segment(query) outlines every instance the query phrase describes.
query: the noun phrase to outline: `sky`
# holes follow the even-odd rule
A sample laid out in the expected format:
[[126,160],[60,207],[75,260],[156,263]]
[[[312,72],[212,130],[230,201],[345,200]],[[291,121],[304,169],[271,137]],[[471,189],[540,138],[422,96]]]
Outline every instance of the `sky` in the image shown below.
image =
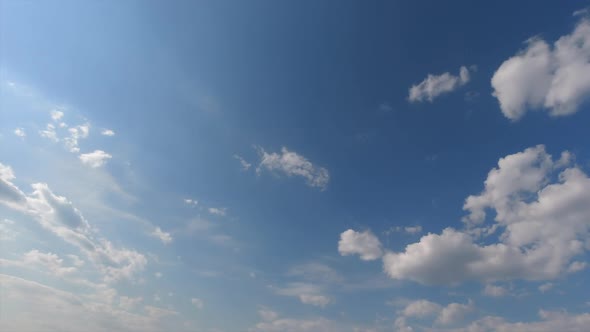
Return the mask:
[[30,1],[0,0],[0,330],[33,332],[68,331],[320,332],[585,331],[590,324],[590,136],[590,12],[587,1],[450,1],[149,1]]

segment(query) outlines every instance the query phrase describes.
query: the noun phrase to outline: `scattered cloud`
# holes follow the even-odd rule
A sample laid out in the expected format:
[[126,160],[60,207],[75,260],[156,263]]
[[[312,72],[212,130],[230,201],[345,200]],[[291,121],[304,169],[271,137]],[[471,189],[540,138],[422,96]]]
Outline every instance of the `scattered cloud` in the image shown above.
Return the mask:
[[50,113],[51,117],[54,122],[58,122],[59,121],[63,118],[64,114],[64,112],[59,110],[52,110]]
[[16,128],[13,132],[15,135],[22,138],[26,136],[26,134],[23,128],[19,127],[20,128]]
[[79,210],[66,197],[55,195],[46,183],[32,183],[33,192],[27,196],[17,187],[12,182],[15,178],[11,168],[0,163],[0,203],[8,207],[26,214],[34,218],[42,227],[51,232],[66,242],[76,247],[94,263],[105,282],[110,283],[124,279],[131,280],[144,269],[147,262],[145,256],[133,250],[115,247],[111,242],[103,238],[90,225]]
[[554,287],[554,284],[549,282],[550,283],[545,283],[539,286],[538,288],[541,293],[544,293],[548,291]]
[[349,229],[341,234],[338,244],[338,250],[340,254],[344,256],[358,254],[362,260],[375,260],[379,258],[383,255],[382,246],[378,238],[373,233],[368,230],[363,232],[357,232],[351,229]]
[[489,284],[487,284],[483,290],[483,294],[490,297],[503,297],[507,295],[508,295],[508,291],[505,287]]
[[171,243],[173,240],[173,238],[171,234],[167,232],[162,231],[160,227],[156,227],[152,233],[150,234],[154,237],[158,238],[162,243],[167,244]]
[[225,216],[226,214],[226,208],[217,208],[211,207],[207,209],[210,214],[218,216]]
[[69,151],[73,153],[79,153],[80,151],[79,144],[79,140],[87,138],[89,135],[90,127],[91,126],[87,123],[83,125],[79,125],[75,127],[68,128],[69,136],[64,138],[64,144]]
[[93,168],[97,168],[103,166],[108,160],[112,158],[113,157],[109,154],[101,150],[96,150],[93,152],[79,155],[79,158],[83,164],[87,165]]
[[396,324],[400,330],[404,331],[403,325],[406,329],[405,330],[412,331],[406,323],[408,317],[422,320],[428,319],[433,320],[435,324],[446,326],[453,325],[463,322],[467,315],[474,310],[474,305],[470,300],[467,304],[455,303],[451,303],[445,306],[439,304],[428,300],[421,299],[408,303],[399,313],[401,319]]
[[40,130],[39,132],[40,136],[48,139],[52,141],[53,142],[59,142],[59,139],[56,132],[55,127],[53,124],[47,124],[45,130]]
[[128,311],[133,309],[137,307],[143,300],[143,298],[141,297],[135,297],[135,298],[124,296],[120,296],[119,299],[119,306],[123,309]]
[[186,198],[183,200],[187,205],[192,206],[196,206],[198,205],[198,201],[193,199],[187,198]]
[[[441,234],[426,234],[419,242],[408,244],[403,252],[386,252],[383,256],[384,269],[391,278],[411,280],[425,284],[455,284],[470,280],[477,280],[486,282],[515,279],[536,280],[550,280],[584,267],[584,263],[571,262],[573,258],[586,252],[590,238],[587,222],[590,218],[590,179],[578,166],[570,166],[572,155],[565,151],[557,161],[546,153],[544,146],[540,145],[500,159],[497,167],[490,171],[485,182],[485,189],[481,194],[469,196],[465,202],[464,209],[469,213],[464,219],[466,229],[462,231],[447,227]],[[373,234],[348,230],[341,235],[338,247],[341,254],[360,254],[363,260],[376,259],[382,256],[381,243]],[[487,237],[494,233],[488,231],[498,227],[505,230],[498,237],[498,242],[481,245],[474,241],[481,236]],[[497,212],[492,222],[485,217],[489,208]]]
[[539,37],[528,39],[526,48],[502,63],[493,76],[491,83],[494,90],[493,94],[499,101],[501,110],[506,117],[512,120],[518,120],[529,110],[545,109],[551,116],[563,116],[572,114],[578,111],[580,106],[590,95],[590,21],[584,18],[579,23],[572,33],[561,37],[551,46]]
[[467,67],[462,66],[459,71],[459,75],[455,76],[447,72],[440,75],[435,75],[429,74],[421,83],[412,86],[409,90],[408,100],[411,102],[422,102],[426,100],[432,102],[437,97],[444,94],[449,93],[468,83],[470,79],[470,71]]
[[113,130],[109,129],[104,129],[101,131],[101,135],[105,136],[109,136],[110,137],[115,136],[115,132]]
[[260,157],[260,162],[256,170],[258,174],[264,169],[269,171],[282,173],[290,177],[293,176],[299,176],[304,178],[309,186],[318,188],[321,190],[326,190],[329,180],[329,173],[327,169],[316,166],[304,157],[283,147],[280,153],[267,153],[262,147],[257,147]]
[[234,154],[233,157],[239,161],[241,166],[242,170],[246,171],[250,169],[252,165],[251,163],[248,163],[245,159],[240,156],[236,154]]
[[322,294],[322,288],[319,286],[311,283],[293,282],[282,288],[273,288],[276,294],[286,296],[297,297],[301,303],[320,307],[324,307],[330,303],[330,298]]

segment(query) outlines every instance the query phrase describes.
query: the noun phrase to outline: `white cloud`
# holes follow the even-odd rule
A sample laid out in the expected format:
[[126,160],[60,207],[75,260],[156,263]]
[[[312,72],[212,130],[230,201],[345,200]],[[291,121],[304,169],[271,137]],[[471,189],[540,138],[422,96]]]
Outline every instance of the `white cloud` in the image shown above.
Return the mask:
[[[434,302],[422,299],[410,302],[404,309],[399,312],[402,318],[415,318],[423,320],[426,319],[434,319],[435,324],[444,325],[455,325],[463,321],[467,314],[474,310],[473,304],[470,300],[467,304],[455,303],[451,303],[445,306],[439,304]],[[407,326],[405,319],[402,319],[396,324],[400,330],[406,330],[411,331],[411,328]]]
[[436,316],[442,311],[442,306],[436,303],[426,300],[418,300],[412,302],[405,307],[402,312],[404,316],[409,317],[423,318]]
[[221,216],[225,216],[226,214],[226,208],[218,208],[210,207],[212,208],[208,208],[208,212],[213,215]]
[[52,110],[50,114],[51,114],[51,116],[52,120],[56,122],[62,119],[64,115],[64,112],[57,110]]
[[161,272],[157,272],[153,275],[157,278],[160,279],[163,275]]
[[[15,231],[10,227],[15,224],[12,220],[6,219],[2,219],[4,220],[0,220],[0,241],[11,241],[15,239],[18,234],[19,233]],[[0,185],[1,186],[1,182]],[[1,191],[1,187],[0,188]]]
[[440,75],[435,75],[429,74],[421,83],[412,86],[409,90],[408,100],[411,102],[421,102],[427,100],[431,103],[436,97],[453,91],[469,82],[470,78],[470,73],[468,67],[462,66],[459,71],[459,75],[455,76],[447,72]]
[[60,140],[59,139],[56,132],[55,127],[53,124],[48,124],[47,123],[46,128],[47,129],[39,131],[40,136],[44,137],[54,142],[58,142]]
[[204,303],[201,299],[197,298],[192,298],[191,301],[192,305],[196,307],[198,309],[202,309],[204,307]]
[[93,168],[97,168],[103,166],[108,160],[112,158],[113,157],[109,154],[101,150],[96,150],[93,152],[79,155],[79,158],[83,164],[87,165]]
[[273,172],[280,172],[285,174],[288,176],[299,176],[304,178],[309,186],[319,188],[322,190],[326,190],[329,180],[329,174],[328,170],[322,167],[317,167],[304,157],[283,147],[280,153],[268,153],[260,147],[257,147],[260,157],[260,162],[256,172],[259,173],[264,169]]
[[42,226],[66,242],[75,246],[91,260],[103,276],[104,282],[114,282],[124,279],[132,280],[136,274],[142,271],[147,263],[145,256],[133,250],[115,247],[111,242],[103,238],[95,231],[77,208],[66,197],[55,195],[47,184],[41,183],[32,184],[33,191],[30,195],[26,195],[10,181],[15,178],[11,168],[0,164],[0,203],[31,216]]
[[570,273],[575,273],[583,270],[587,267],[587,263],[585,262],[575,261],[571,263],[567,269],[567,272]]
[[101,135],[105,136],[109,136],[110,137],[115,136],[115,132],[113,130],[109,129],[104,129],[101,131]]
[[303,304],[307,304],[315,306],[324,307],[331,302],[330,298],[320,293],[322,292],[322,288],[314,284],[308,283],[295,282],[287,284],[285,288],[274,288],[275,293],[281,295],[286,296],[297,297]]
[[504,319],[500,317],[488,316],[475,321],[463,328],[459,328],[445,331],[454,332],[508,332],[512,331],[525,332],[552,332],[556,331],[571,332],[582,332],[587,331],[588,326],[590,326],[590,313],[585,313],[577,315],[571,315],[565,312],[553,312],[541,310],[539,313],[541,320],[533,322],[508,322]]
[[162,231],[160,227],[156,227],[152,233],[150,234],[154,237],[158,238],[162,243],[167,244],[171,243],[173,240],[173,238],[170,233]]
[[490,284],[487,284],[484,289],[483,292],[484,295],[492,297],[502,297],[507,295],[508,294],[508,290],[504,287]]
[[373,233],[368,230],[363,232],[357,232],[351,229],[349,229],[341,234],[338,244],[338,250],[341,255],[345,256],[347,255],[358,254],[362,260],[374,260],[379,258],[383,255],[381,243]]
[[119,306],[125,310],[129,311],[133,309],[139,305],[143,300],[143,298],[141,297],[134,297],[136,298],[124,296],[120,296],[119,299]]
[[[247,330],[250,332],[340,332],[345,330],[333,321],[323,318],[299,319],[281,317],[275,312],[267,309],[263,309],[258,312],[261,317],[262,321],[256,324],[256,326]],[[353,329],[346,329],[349,331]]]
[[[402,253],[387,252],[383,258],[385,271],[394,279],[408,279],[427,284],[451,284],[469,280],[493,281],[514,279],[541,280],[554,279],[567,272],[573,258],[584,253],[590,243],[588,227],[590,218],[590,179],[577,167],[566,168],[563,158],[555,161],[545,151],[542,145],[500,159],[497,167],[489,173],[485,183],[485,189],[480,195],[468,196],[464,208],[470,213],[465,219],[467,231],[463,232],[448,227],[440,234],[429,234],[422,237],[419,242],[408,245]],[[483,232],[470,232],[486,222],[486,209],[492,208],[496,213],[494,223],[504,230],[497,243],[482,245],[475,243],[472,234],[479,234]],[[551,183],[553,173],[558,173],[557,182]]]
[[19,127],[14,130],[14,134],[19,137],[25,137],[26,135],[25,131],[24,130],[24,129]]
[[548,291],[554,287],[554,284],[552,283],[545,283],[541,285],[538,288],[540,292],[544,293]]
[[453,325],[462,322],[465,318],[467,314],[473,311],[473,306],[471,302],[467,303],[469,304],[452,303],[443,308],[436,320],[436,322],[442,325]]
[[590,22],[583,18],[573,32],[558,39],[552,47],[540,38],[533,38],[527,41],[527,48],[502,63],[493,76],[491,83],[503,114],[511,120],[518,120],[530,109],[546,109],[550,115],[557,116],[569,115],[578,111],[580,105],[590,96]]
[[185,199],[184,200],[184,201],[187,205],[194,206],[198,205],[198,201],[193,199],[187,198]]
[[324,307],[330,303],[330,299],[328,297],[321,295],[305,294],[301,294],[299,297],[300,301],[305,304],[308,304],[321,307]]
[[91,126],[87,123],[83,125],[79,125],[75,127],[69,128],[68,131],[70,135],[64,138],[64,143],[66,147],[70,152],[75,153],[80,152],[79,144],[79,140],[87,138],[89,135],[90,127]]
[[233,157],[239,161],[241,166],[242,170],[246,171],[249,170],[252,165],[252,164],[247,162],[245,159],[240,156],[236,154],[234,154]]
[[117,303],[112,303],[112,294],[103,298],[99,292],[89,295],[70,293],[35,282],[11,276],[0,274],[0,284],[2,284],[2,319],[0,323],[0,329],[4,331],[55,331],[72,332],[77,331],[100,332],[114,331],[137,332],[177,331],[183,330],[182,323],[177,320],[165,321],[163,313],[166,309],[146,311],[147,315],[130,313],[121,309]]

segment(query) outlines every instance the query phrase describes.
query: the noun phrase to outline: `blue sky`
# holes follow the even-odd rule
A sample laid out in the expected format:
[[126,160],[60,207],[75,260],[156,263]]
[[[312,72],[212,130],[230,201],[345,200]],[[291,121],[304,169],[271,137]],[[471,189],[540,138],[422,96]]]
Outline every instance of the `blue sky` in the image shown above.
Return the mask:
[[583,331],[590,323],[590,296],[587,263],[590,246],[590,151],[588,145],[590,79],[590,20],[586,2],[515,3],[507,1],[480,2],[240,1],[0,1],[0,329],[8,331],[317,331]]

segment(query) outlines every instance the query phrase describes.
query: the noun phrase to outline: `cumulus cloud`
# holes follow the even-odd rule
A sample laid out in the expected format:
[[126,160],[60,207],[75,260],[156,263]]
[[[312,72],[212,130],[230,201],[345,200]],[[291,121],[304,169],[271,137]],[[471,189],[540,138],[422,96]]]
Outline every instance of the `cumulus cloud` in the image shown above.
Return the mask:
[[167,244],[171,243],[173,240],[173,238],[171,234],[167,232],[162,231],[160,227],[156,227],[152,233],[150,234],[154,237],[158,238],[162,243]]
[[131,310],[138,306],[143,300],[143,298],[141,297],[134,297],[136,298],[124,296],[120,296],[119,299],[119,306],[125,310]]
[[16,128],[13,132],[16,136],[21,137],[21,138],[26,136],[26,134],[24,130],[25,129],[18,127],[20,128]]
[[470,72],[468,68],[464,66],[462,66],[459,71],[459,75],[455,76],[447,72],[440,75],[435,75],[429,74],[421,83],[412,86],[409,90],[408,100],[411,102],[422,102],[426,100],[432,102],[437,97],[443,94],[449,93],[468,83],[470,79]]
[[68,128],[69,136],[64,138],[64,143],[66,147],[70,152],[75,153],[80,152],[79,144],[79,140],[87,138],[89,136],[90,126],[87,122],[87,124],[81,125],[75,126],[77,127]]
[[56,122],[62,119],[64,115],[64,112],[59,110],[52,110],[50,113],[52,120]]
[[190,206],[194,206],[198,205],[198,200],[190,199],[191,198],[187,198],[183,200],[186,204]]
[[47,124],[45,130],[40,130],[39,132],[40,136],[48,139],[54,142],[58,142],[59,141],[59,137],[58,139],[57,134],[55,126],[52,124]]
[[[418,242],[409,244],[400,252],[386,252],[383,256],[384,271],[393,279],[410,280],[425,284],[456,284],[470,279],[487,282],[516,279],[533,280],[550,280],[575,271],[586,265],[573,259],[584,254],[590,247],[590,179],[578,166],[570,166],[571,154],[565,153],[556,161],[546,152],[544,146],[540,145],[499,159],[498,166],[489,172],[483,193],[467,197],[464,208],[468,213],[464,220],[466,229],[445,228],[441,234],[426,234]],[[367,258],[377,259],[382,254],[378,241],[371,236],[366,235],[367,241],[360,241],[358,233],[348,229],[341,237],[338,249],[345,253],[371,253]],[[476,241],[481,237],[489,237],[494,232],[488,232],[490,228],[500,229],[496,242],[491,236],[485,245]],[[495,219],[487,218],[488,209],[495,212]],[[348,247],[344,245],[349,242],[355,244]],[[373,245],[359,245],[366,242]]]
[[490,284],[487,284],[483,290],[483,294],[490,297],[502,297],[507,295],[508,294],[508,290],[504,287]]
[[266,309],[258,310],[262,320],[253,327],[248,330],[250,332],[331,332],[350,331],[353,329],[344,329],[333,321],[323,318],[300,319],[279,317],[281,316],[273,311]]
[[329,180],[329,174],[328,170],[322,167],[319,167],[313,164],[303,156],[291,151],[284,147],[282,148],[280,153],[268,153],[260,147],[257,147],[260,157],[260,162],[257,168],[257,173],[260,173],[264,169],[273,172],[283,173],[288,176],[298,176],[304,178],[309,186],[318,188],[322,190],[326,190]]
[[221,216],[225,216],[226,214],[226,208],[218,208],[210,207],[209,209],[208,207],[208,212],[213,215]]
[[363,232],[357,232],[351,229],[344,231],[340,236],[340,239],[338,243],[338,250],[340,254],[344,256],[358,254],[362,260],[375,260],[379,258],[383,255],[382,246],[378,238],[373,233],[368,230]]
[[[2,284],[2,299],[11,305],[3,305],[2,310],[3,316],[0,322],[0,328],[4,331],[65,331],[69,332],[78,331],[98,332],[117,331],[136,332],[183,331],[182,321],[163,321],[164,315],[158,315],[157,308],[138,314],[127,312],[125,306],[138,299],[121,297],[119,303],[112,303],[112,299],[116,297],[116,293],[102,298],[98,292],[88,295],[71,293],[32,281],[16,277],[0,274],[0,284]],[[161,309],[162,313],[167,309]],[[119,306],[122,302],[123,307]]]
[[79,158],[83,164],[87,165],[93,168],[97,168],[103,166],[108,160],[112,158],[113,157],[109,154],[101,150],[96,150],[93,152],[79,155]]
[[401,320],[397,322],[397,324],[400,330],[407,330],[412,331],[406,324],[406,318],[427,319],[433,319],[436,324],[445,326],[450,325],[455,325],[463,321],[467,314],[474,310],[474,305],[470,300],[467,304],[455,303],[451,303],[445,306],[439,304],[428,300],[421,299],[409,303],[399,313]]
[[142,271],[147,263],[145,256],[133,250],[115,247],[110,241],[101,237],[90,225],[79,210],[65,197],[57,195],[44,183],[32,183],[33,192],[27,196],[11,182],[15,177],[10,167],[0,164],[0,203],[31,216],[42,226],[66,242],[75,246],[93,262],[103,276],[104,282],[114,282],[124,279],[132,280],[136,274]]
[[110,137],[115,136],[115,132],[113,130],[109,129],[104,129],[101,131],[101,135],[105,136],[109,136]]
[[281,295],[286,296],[297,297],[303,304],[307,304],[315,306],[324,307],[331,302],[330,298],[322,294],[322,288],[314,284],[309,283],[293,282],[282,288],[274,288],[275,293]]
[[494,95],[499,101],[501,110],[506,117],[512,120],[519,120],[529,109],[534,110],[545,109],[553,116],[563,116],[575,113],[590,94],[590,21],[583,18],[572,33],[561,37],[551,46],[541,38],[533,38],[527,41],[527,47],[517,54],[502,63],[493,76],[491,82],[494,91]]

